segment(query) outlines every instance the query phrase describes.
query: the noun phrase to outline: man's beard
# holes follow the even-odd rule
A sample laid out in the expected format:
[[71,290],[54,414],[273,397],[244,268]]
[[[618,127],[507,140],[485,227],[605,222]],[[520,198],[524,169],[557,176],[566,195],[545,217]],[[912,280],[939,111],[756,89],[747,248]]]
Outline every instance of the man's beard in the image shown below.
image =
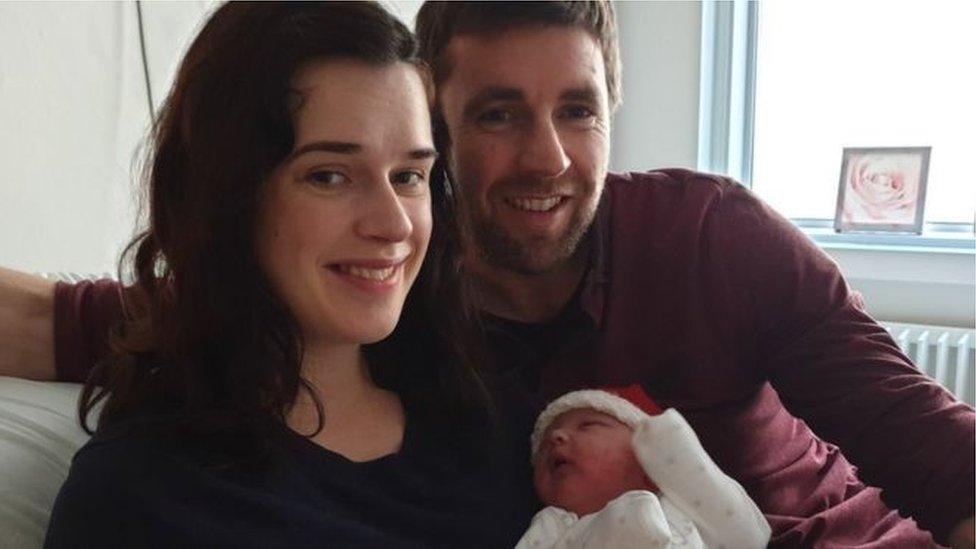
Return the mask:
[[555,240],[541,237],[521,240],[514,238],[501,226],[477,212],[472,212],[468,204],[466,228],[469,235],[469,243],[475,247],[475,251],[484,262],[491,266],[523,275],[541,275],[557,269],[568,261],[577,252],[595,217],[596,208],[587,205],[575,211],[565,231]]

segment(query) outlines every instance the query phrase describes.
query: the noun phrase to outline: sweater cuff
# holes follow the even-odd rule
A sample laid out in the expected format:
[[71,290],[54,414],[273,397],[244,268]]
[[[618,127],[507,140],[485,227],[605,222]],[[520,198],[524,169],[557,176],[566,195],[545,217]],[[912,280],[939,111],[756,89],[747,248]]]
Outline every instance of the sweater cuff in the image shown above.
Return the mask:
[[119,282],[105,279],[96,281],[84,281],[74,284],[59,282],[55,285],[54,308],[54,348],[56,379],[60,381],[84,382],[97,361],[109,354],[108,335],[110,327],[122,319],[122,302]]

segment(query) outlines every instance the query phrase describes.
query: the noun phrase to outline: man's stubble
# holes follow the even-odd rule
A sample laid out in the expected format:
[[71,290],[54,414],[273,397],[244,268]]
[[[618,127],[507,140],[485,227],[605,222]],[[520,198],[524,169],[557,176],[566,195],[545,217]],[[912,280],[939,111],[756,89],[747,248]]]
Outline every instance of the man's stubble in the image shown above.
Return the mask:
[[[582,205],[574,211],[565,230],[554,239],[544,237],[528,238],[518,238],[488,216],[479,208],[477,199],[465,192],[465,187],[451,175],[459,194],[459,220],[465,243],[479,260],[494,268],[526,276],[542,275],[558,269],[566,264],[580,252],[595,218],[599,196],[593,201]],[[602,195],[602,184],[598,191]]]

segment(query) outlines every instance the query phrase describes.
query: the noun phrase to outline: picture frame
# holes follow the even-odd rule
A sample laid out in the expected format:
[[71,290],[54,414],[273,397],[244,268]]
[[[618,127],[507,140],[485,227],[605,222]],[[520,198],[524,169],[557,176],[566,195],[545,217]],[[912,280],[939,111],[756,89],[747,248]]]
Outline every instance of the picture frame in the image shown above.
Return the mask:
[[836,232],[892,232],[922,234],[924,210],[931,147],[845,147],[843,151],[834,226]]

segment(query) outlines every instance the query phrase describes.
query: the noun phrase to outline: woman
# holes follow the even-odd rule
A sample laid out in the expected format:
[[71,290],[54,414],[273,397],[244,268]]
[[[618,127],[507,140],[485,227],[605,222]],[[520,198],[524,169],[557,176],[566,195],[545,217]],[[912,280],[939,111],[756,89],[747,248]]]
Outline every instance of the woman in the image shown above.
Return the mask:
[[363,3],[231,4],[216,11],[187,52],[153,135],[153,156],[148,174],[150,226],[129,248],[134,285],[127,291],[127,321],[114,341],[115,358],[94,371],[82,399],[83,422],[103,400],[95,436],[78,454],[55,506],[46,541],[48,547],[79,546],[290,546],[511,545],[524,525],[502,509],[508,496],[492,465],[488,403],[478,380],[459,279],[458,253],[444,181],[436,167],[428,114],[430,91],[409,30],[377,5]]

